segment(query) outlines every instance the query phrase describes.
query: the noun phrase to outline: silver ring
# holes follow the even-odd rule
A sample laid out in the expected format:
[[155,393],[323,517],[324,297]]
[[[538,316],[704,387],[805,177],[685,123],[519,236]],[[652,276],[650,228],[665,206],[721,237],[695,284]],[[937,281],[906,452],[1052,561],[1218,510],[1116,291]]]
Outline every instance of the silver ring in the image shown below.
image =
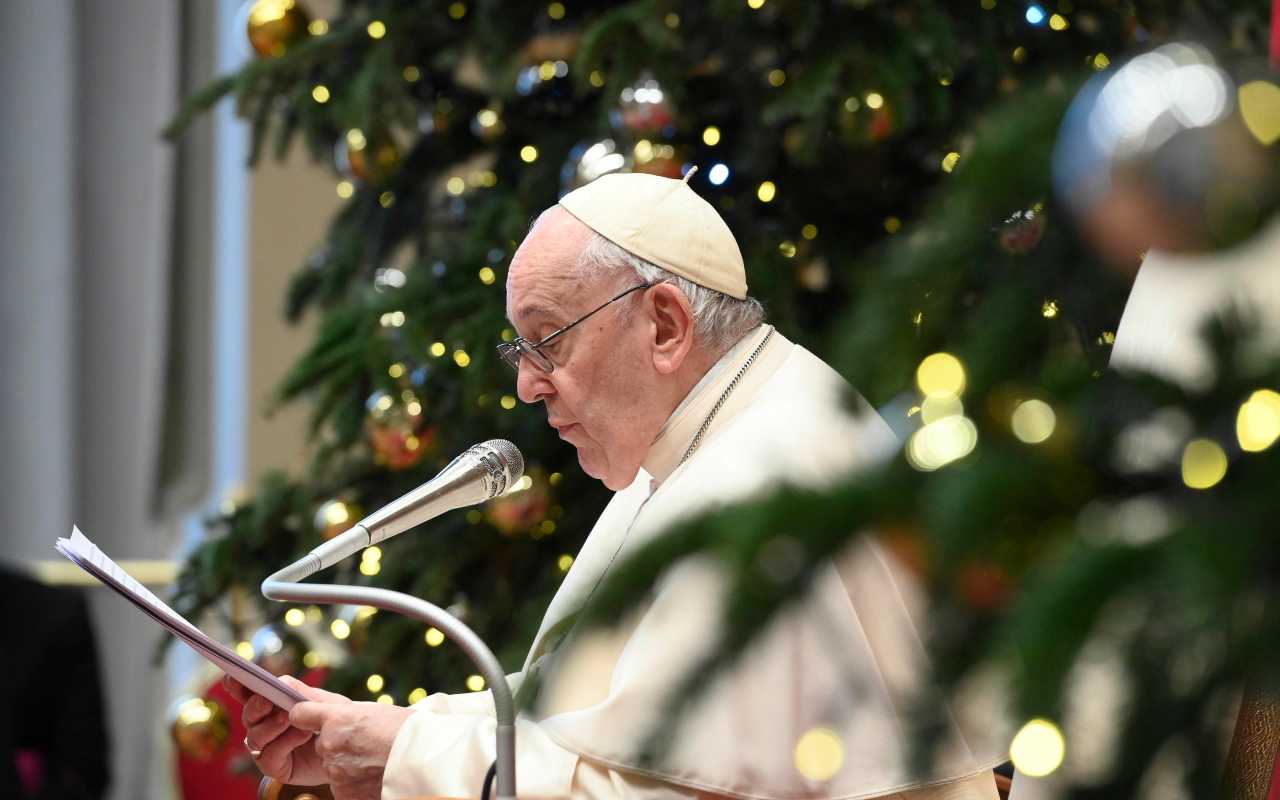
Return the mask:
[[246,735],[243,741],[244,746],[251,756],[255,759],[260,758],[262,751],[253,749],[249,743]]

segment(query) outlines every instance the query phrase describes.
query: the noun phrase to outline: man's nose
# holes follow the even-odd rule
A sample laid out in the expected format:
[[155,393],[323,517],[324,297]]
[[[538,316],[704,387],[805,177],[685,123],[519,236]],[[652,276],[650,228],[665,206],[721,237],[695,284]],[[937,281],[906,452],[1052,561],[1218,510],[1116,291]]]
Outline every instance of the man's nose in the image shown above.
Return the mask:
[[521,401],[531,404],[544,399],[555,391],[549,379],[549,374],[531,363],[527,358],[522,358],[518,367],[516,384],[517,394]]

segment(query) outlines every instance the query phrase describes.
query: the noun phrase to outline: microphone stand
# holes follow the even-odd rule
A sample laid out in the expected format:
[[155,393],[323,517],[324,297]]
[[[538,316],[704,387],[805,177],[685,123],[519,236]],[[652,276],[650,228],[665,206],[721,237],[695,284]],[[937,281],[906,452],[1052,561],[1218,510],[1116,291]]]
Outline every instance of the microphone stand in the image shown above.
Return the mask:
[[265,580],[261,587],[262,594],[272,600],[313,604],[343,604],[366,605],[394,612],[436,627],[457,644],[471,660],[491,689],[495,705],[496,723],[496,800],[516,800],[515,767],[515,707],[513,697],[500,663],[480,637],[458,619],[439,607],[410,595],[385,589],[326,584],[304,584],[299,582],[319,569],[319,559],[309,556],[278,571]]

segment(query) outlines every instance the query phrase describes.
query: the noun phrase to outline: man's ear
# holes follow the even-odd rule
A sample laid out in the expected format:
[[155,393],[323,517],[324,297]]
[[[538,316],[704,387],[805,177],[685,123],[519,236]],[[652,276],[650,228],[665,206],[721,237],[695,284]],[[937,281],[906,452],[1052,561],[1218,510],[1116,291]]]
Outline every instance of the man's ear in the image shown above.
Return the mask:
[[645,309],[652,321],[654,334],[653,349],[654,366],[660,374],[671,374],[676,372],[685,361],[694,345],[694,317],[688,300],[678,288],[668,283],[663,283],[652,287],[645,295]]

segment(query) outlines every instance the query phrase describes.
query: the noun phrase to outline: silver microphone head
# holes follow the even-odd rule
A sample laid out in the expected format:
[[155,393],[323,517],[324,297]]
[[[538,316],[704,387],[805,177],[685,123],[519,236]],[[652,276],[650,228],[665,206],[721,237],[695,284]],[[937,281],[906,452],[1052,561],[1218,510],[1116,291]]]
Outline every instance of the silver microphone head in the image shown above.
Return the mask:
[[466,455],[472,457],[484,470],[485,499],[490,499],[501,494],[522,477],[525,466],[524,459],[518,448],[508,440],[500,439],[492,439],[467,449]]

